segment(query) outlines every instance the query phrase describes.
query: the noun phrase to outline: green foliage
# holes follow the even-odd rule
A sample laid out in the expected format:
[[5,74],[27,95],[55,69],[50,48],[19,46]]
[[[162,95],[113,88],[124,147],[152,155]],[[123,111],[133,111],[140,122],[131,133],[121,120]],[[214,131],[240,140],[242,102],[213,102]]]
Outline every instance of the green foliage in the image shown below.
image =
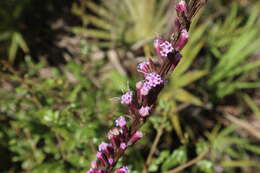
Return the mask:
[[217,21],[211,28],[209,35],[209,43],[210,49],[213,54],[218,60],[218,61],[211,73],[210,77],[207,83],[210,87],[215,89],[217,97],[221,98],[234,92],[239,89],[256,88],[260,87],[260,81],[248,81],[246,76],[248,73],[252,73],[252,71],[260,66],[260,60],[254,60],[250,61],[249,57],[253,54],[258,50],[260,44],[259,29],[259,18],[257,14],[259,8],[259,4],[254,7],[250,12],[248,19],[242,17],[238,17],[238,6],[234,3],[231,8],[230,12],[224,21]]
[[168,170],[173,167],[177,165],[177,164],[181,164],[186,162],[187,160],[187,148],[185,147],[181,147],[179,148],[174,150],[172,154],[168,157],[162,165],[162,171],[164,171]]
[[[86,37],[91,38],[99,39],[99,46],[112,47],[118,45],[122,46],[127,45],[153,37],[157,33],[162,33],[167,25],[167,9],[169,4],[169,0],[141,0],[143,1],[135,0],[114,0],[110,1],[102,0],[100,5],[92,1],[85,0],[79,5],[74,4],[73,12],[81,18],[83,23],[83,27],[74,27],[73,29],[74,33],[81,34]],[[90,10],[94,15],[88,13]]]
[[22,15],[22,14],[26,9],[31,0],[22,0],[6,1],[4,0],[0,2],[0,19],[1,23],[0,30],[0,42],[2,42],[6,45],[4,47],[0,47],[0,51],[2,49],[8,49],[8,51],[2,51],[7,53],[5,56],[9,57],[8,58],[9,62],[13,62],[15,59],[18,51],[20,48],[23,52],[28,53],[29,49],[25,40],[23,37],[22,33],[19,31],[18,22]]
[[[23,78],[16,75],[12,77],[8,75],[3,76],[9,78],[11,83],[16,83],[16,87],[7,92],[2,88],[0,89],[1,97],[0,102],[1,122],[1,146],[8,148],[12,153],[16,153],[12,157],[12,162],[16,163],[20,163],[23,170],[31,172],[76,172],[84,171],[90,163],[97,146],[105,136],[104,135],[108,125],[112,125],[113,121],[110,117],[117,113],[117,109],[111,109],[115,103],[108,99],[119,94],[120,88],[105,88],[103,91],[99,89],[86,77],[85,73],[91,73],[91,71],[84,72],[83,66],[72,62],[66,65],[66,72],[61,69],[46,67],[46,63],[35,64],[31,62],[30,57],[26,57],[26,63],[23,68],[29,70]],[[119,75],[113,75],[111,79],[120,81]],[[107,83],[107,79],[101,82]]]

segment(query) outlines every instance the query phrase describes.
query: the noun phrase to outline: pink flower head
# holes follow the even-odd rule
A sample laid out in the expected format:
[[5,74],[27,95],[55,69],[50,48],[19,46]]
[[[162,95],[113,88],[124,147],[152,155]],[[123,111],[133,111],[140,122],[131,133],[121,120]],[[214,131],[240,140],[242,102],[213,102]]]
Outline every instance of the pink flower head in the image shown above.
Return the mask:
[[148,61],[146,61],[139,63],[137,66],[137,71],[142,73],[145,74],[149,73],[150,64],[152,64]]
[[180,36],[175,46],[176,48],[176,50],[181,50],[186,44],[188,40],[189,36],[189,35],[186,29],[183,29],[181,32]]
[[171,43],[165,40],[160,39],[162,38],[157,37],[154,42],[154,46],[157,53],[160,57],[166,57],[168,54],[169,53],[173,51],[174,50]]
[[102,142],[99,146],[99,151],[103,152],[107,150],[109,145],[108,143],[104,142]]
[[182,13],[182,12],[186,14],[187,12],[187,5],[185,1],[183,0],[182,0],[176,5],[176,9],[177,13]]
[[116,126],[121,127],[122,128],[126,126],[126,121],[124,117],[122,116],[120,116],[116,121],[115,119]]
[[173,51],[173,48],[171,43],[167,41],[164,41],[164,42],[160,44],[160,55],[164,57],[166,57],[168,54],[169,53]]
[[133,92],[131,91],[129,91],[127,92],[121,96],[121,104],[127,104],[125,105],[131,104],[133,96]]
[[148,95],[149,92],[151,88],[150,84],[148,82],[144,82],[141,89],[140,90],[140,94],[144,96],[147,95]]
[[145,116],[149,115],[149,113],[151,109],[149,106],[144,106],[146,107],[142,106],[139,110],[139,114],[144,117],[147,117]]
[[137,130],[133,136],[132,136],[128,142],[128,145],[132,145],[133,144],[143,137],[143,136],[142,132],[138,131]]
[[129,170],[127,166],[123,166],[123,167],[116,169],[115,173],[128,173]]
[[120,145],[120,149],[125,150],[127,147],[126,143],[122,142]]
[[154,72],[147,74],[145,78],[146,81],[150,87],[156,87],[158,85],[162,84],[164,82],[160,75]]

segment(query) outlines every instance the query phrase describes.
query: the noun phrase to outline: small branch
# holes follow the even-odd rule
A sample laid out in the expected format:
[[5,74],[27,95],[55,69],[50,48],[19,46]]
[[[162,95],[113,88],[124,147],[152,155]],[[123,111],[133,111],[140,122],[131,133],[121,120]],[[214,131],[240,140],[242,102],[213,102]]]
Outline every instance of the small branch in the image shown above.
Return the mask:
[[162,124],[157,131],[157,132],[156,136],[154,140],[151,148],[146,161],[144,165],[144,168],[143,173],[148,173],[148,167],[152,160],[152,158],[155,152],[160,139],[163,133],[164,128],[164,124]]
[[236,118],[236,117],[229,114],[225,115],[224,117],[233,123],[237,125],[245,130],[250,134],[255,137],[259,139],[260,139],[260,131],[259,131],[255,128],[249,123],[240,119]]
[[189,167],[203,159],[204,159],[204,156],[205,158],[209,151],[208,149],[207,149],[198,156],[192,160],[184,164],[180,165],[180,166],[173,169],[169,171],[163,172],[164,173],[176,173],[181,171],[187,168],[188,167]]

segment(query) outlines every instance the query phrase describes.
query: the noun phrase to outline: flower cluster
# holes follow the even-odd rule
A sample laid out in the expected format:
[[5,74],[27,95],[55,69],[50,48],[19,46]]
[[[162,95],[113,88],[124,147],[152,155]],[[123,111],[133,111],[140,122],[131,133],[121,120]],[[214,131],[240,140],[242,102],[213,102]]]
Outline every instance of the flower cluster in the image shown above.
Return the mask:
[[144,96],[148,95],[150,90],[154,88],[159,85],[163,85],[164,83],[164,81],[160,75],[155,72],[154,72],[147,74],[145,77],[145,79],[140,89],[140,94]]
[[[120,102],[128,108],[128,115],[119,117],[115,122],[116,126],[109,131],[107,137],[109,142],[102,142],[99,146],[96,156],[97,160],[92,162],[91,167],[87,173],[128,173],[128,167],[123,166],[114,170],[115,167],[118,160],[124,153],[127,148],[135,143],[144,136],[139,129],[151,114],[157,100],[158,95],[165,85],[165,79],[170,72],[172,72],[179,62],[182,56],[181,56],[180,52],[186,44],[189,37],[188,32],[191,20],[191,19],[201,6],[200,0],[190,0],[188,6],[185,0],[181,0],[176,7],[177,17],[175,21],[175,31],[173,31],[173,36],[170,41],[157,37],[154,42],[154,47],[159,59],[159,64],[154,62],[150,59],[147,61],[142,62],[137,65],[137,71],[143,74],[144,80],[137,82],[135,91],[128,91],[121,96]],[[125,121],[127,116],[130,120],[129,122]]]
[[165,40],[163,40],[159,37],[157,37],[154,42],[154,46],[156,51],[160,58],[161,57],[165,57],[171,52],[174,50],[172,44],[169,42]]
[[[123,153],[127,148],[129,146],[133,144],[137,141],[143,136],[141,132],[140,131],[136,131],[132,136],[129,129],[127,126],[126,120],[124,116],[122,116],[115,120],[116,127],[110,130],[107,135],[109,142],[103,142],[99,145],[98,150],[96,154],[97,160],[92,162],[90,170],[86,172],[89,173],[107,173],[109,169],[110,168],[114,166],[116,162],[115,157],[116,157],[118,153]],[[116,169],[116,173],[126,173],[128,172],[128,168],[127,166],[123,166],[123,167]]]

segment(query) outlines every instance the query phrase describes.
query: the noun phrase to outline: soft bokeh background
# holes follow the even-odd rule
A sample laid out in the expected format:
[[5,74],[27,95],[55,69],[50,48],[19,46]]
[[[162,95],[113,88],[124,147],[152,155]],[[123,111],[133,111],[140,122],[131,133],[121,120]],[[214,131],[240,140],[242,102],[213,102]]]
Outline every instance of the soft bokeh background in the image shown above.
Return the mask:
[[[158,34],[170,35],[174,18],[174,0],[74,0],[70,1],[58,0],[0,0],[0,149],[0,172],[7,173],[23,172],[38,173],[73,173],[84,172],[90,167],[90,161],[94,159],[98,144],[105,139],[106,131],[114,125],[114,120],[124,112],[124,108],[110,98],[119,97],[126,89],[135,87],[135,82],[141,79],[135,68],[137,63],[155,54],[153,50],[153,38]],[[181,166],[205,152],[209,151],[205,157],[181,172],[204,173],[260,173],[260,68],[260,4],[258,0],[209,0],[208,4],[201,11],[194,20],[190,33],[190,40],[183,52],[184,57],[176,70],[169,80],[168,85],[161,94],[157,109],[142,130],[146,135],[140,142],[126,152],[126,156],[119,162],[128,165],[132,173],[141,173],[156,136],[159,140],[149,166],[149,172],[159,173]]]

